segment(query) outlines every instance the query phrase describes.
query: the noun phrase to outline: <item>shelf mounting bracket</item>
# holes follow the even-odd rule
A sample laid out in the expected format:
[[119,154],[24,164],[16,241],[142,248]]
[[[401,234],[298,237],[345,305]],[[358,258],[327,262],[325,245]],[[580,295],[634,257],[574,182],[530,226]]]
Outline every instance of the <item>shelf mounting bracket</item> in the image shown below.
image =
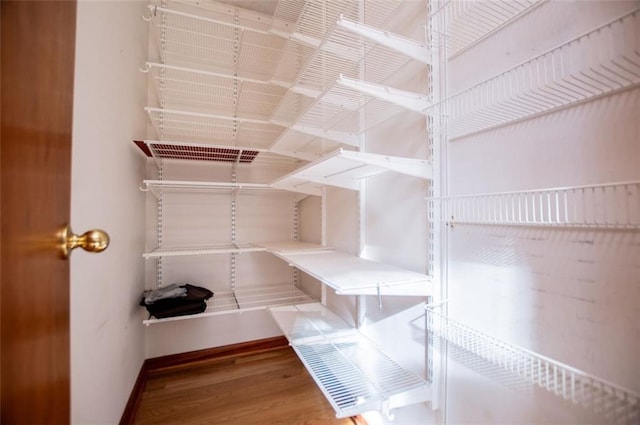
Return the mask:
[[431,51],[426,46],[408,38],[353,21],[345,18],[341,15],[336,25],[353,33],[364,37],[374,42],[397,51],[427,65],[431,64]]
[[357,80],[340,75],[337,80],[337,84],[397,105],[415,112],[422,113],[432,105],[426,96],[417,93],[405,91],[378,84]]

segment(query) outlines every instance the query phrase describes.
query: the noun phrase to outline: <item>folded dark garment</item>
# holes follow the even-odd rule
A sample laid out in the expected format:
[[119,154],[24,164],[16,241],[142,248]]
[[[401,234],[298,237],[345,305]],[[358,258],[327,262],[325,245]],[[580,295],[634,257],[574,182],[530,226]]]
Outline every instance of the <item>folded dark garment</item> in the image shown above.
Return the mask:
[[186,296],[156,300],[151,304],[147,304],[143,295],[140,305],[145,307],[150,314],[157,318],[162,318],[201,313],[206,309],[206,301],[214,295],[212,291],[201,287],[188,284],[180,286],[187,290]]

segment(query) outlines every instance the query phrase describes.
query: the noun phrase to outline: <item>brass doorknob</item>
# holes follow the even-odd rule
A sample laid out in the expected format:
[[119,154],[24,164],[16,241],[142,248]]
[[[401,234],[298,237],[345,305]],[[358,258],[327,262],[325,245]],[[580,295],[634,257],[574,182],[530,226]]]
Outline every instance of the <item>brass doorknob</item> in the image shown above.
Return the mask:
[[64,258],[68,258],[74,249],[80,247],[89,252],[98,253],[103,251],[108,247],[110,240],[108,235],[105,231],[98,229],[90,230],[79,236],[73,233],[70,226],[66,225],[60,232],[59,237],[60,244],[59,245],[62,257]]

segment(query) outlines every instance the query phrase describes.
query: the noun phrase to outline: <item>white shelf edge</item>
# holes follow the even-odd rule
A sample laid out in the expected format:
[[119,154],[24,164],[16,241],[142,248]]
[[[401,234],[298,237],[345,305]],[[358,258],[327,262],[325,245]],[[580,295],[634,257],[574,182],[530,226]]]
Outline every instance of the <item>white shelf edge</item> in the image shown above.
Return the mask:
[[254,252],[265,252],[266,249],[254,244],[242,244],[227,243],[223,244],[216,244],[200,246],[161,247],[149,252],[146,252],[142,255],[144,259],[181,256],[207,255],[228,254],[233,253],[238,254]]
[[[425,297],[433,294],[432,281],[428,276],[381,263],[365,259],[339,251],[326,249],[321,251],[291,252],[268,251],[293,267],[297,268],[329,287],[335,290],[337,295],[371,295],[380,297],[385,296],[404,296]],[[354,279],[355,276],[366,276],[365,281]],[[350,272],[347,276],[343,272],[346,267]],[[313,256],[314,262],[309,260],[309,256]]]
[[251,183],[208,182],[198,181],[157,180],[143,180],[143,187],[139,188],[144,192],[152,192],[157,198],[162,193],[171,191],[176,192],[213,193],[234,193],[238,194],[249,193],[257,193],[288,194],[292,191],[275,187],[271,184]]

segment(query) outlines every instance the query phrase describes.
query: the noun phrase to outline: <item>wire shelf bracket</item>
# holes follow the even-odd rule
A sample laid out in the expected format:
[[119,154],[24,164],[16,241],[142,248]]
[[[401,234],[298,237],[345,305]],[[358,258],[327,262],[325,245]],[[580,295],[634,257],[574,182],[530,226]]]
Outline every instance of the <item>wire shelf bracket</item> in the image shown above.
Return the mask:
[[410,110],[417,112],[422,113],[432,105],[426,96],[416,93],[405,91],[382,85],[371,83],[365,81],[357,80],[340,75],[337,81],[337,84],[392,103]]
[[350,31],[353,33],[364,37],[379,44],[393,49],[427,65],[431,64],[431,52],[428,47],[411,39],[366,25],[348,19],[341,15],[336,24],[342,28]]

